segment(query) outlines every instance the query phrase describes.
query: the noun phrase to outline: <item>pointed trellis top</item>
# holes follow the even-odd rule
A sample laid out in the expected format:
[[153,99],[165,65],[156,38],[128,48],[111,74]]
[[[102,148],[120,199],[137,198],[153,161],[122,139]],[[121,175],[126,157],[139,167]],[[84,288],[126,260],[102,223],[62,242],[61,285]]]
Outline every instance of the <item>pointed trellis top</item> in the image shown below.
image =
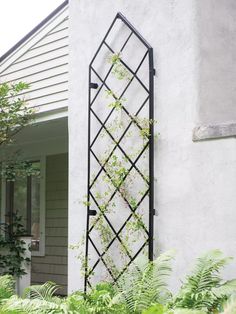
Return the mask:
[[[148,133],[145,134],[143,125],[139,121],[140,113],[147,107],[147,117],[148,121],[154,121],[153,76],[156,74],[153,66],[153,51],[151,46],[120,12],[117,14],[97,50],[89,65],[89,97],[88,120],[88,161],[87,220],[86,243],[86,262],[85,291],[87,286],[92,286],[90,277],[95,275],[99,265],[103,264],[111,279],[116,282],[141,252],[148,246],[148,259],[153,260],[153,220],[154,210],[153,205],[154,199],[153,178],[154,144],[153,123],[149,123],[148,128]],[[117,52],[107,40],[113,30],[117,20],[121,21],[129,31],[119,48],[119,54],[124,52],[133,35],[140,42],[144,49],[135,69],[129,64],[129,60],[119,59],[120,64],[130,76],[119,94],[114,93],[109,79],[114,69],[114,64],[109,65],[109,69],[106,69],[106,60],[100,60],[99,69],[104,71],[104,75],[100,74],[98,69],[93,65],[104,47],[113,55]],[[135,102],[140,102],[133,113],[127,104],[120,106],[121,112],[125,115],[127,122],[121,134],[117,137],[112,134],[109,124],[116,108],[110,108],[105,116],[101,117],[102,111],[96,105],[103,90],[107,91],[118,105],[123,101],[123,96],[126,95],[131,88],[135,79],[135,88],[132,92],[136,95],[140,90],[144,95],[142,100],[139,99]],[[127,248],[121,235],[127,226],[134,217],[138,217],[137,211],[143,205],[148,219],[147,225],[143,224],[141,229],[145,235],[137,250],[134,252]],[[106,261],[107,253],[115,243],[117,241],[127,256],[127,260],[125,264],[118,273],[115,274]],[[118,229],[114,225],[114,223],[104,209],[110,205],[118,195],[129,211],[128,216],[124,217],[122,222]],[[123,192],[123,188],[132,172],[139,177],[139,182],[144,186],[142,195],[139,198],[134,206],[131,199]],[[125,138],[133,125],[139,132],[143,132],[143,143],[135,157],[131,156],[124,144]],[[128,165],[122,178],[118,183],[108,169],[114,155],[117,150]],[[93,235],[93,231],[98,224],[100,219],[103,219],[109,229],[112,236],[103,248],[99,247],[99,239]],[[99,193],[95,193],[94,188],[96,184],[100,185],[100,177],[105,177],[111,187],[105,206],[101,207]],[[107,149],[102,145],[97,143],[103,131],[112,144],[111,148],[105,155],[104,161],[101,159],[95,149],[96,143],[102,151]],[[139,76],[139,72],[143,65],[148,59],[148,67],[146,73],[148,77],[148,83],[144,82]],[[148,153],[148,177],[144,172],[139,161]],[[87,265],[89,257],[91,247],[96,257],[90,266]],[[94,118],[98,126],[95,132],[94,130],[93,123]],[[91,173],[94,166],[96,162],[96,169],[94,174]],[[116,213],[117,217],[121,215],[121,209]],[[115,34],[113,41],[117,39],[119,35]],[[90,216],[95,216],[93,222],[92,224]],[[96,77],[96,83],[93,81]],[[129,103],[133,100],[129,99]]]
[[[117,20],[118,19],[122,20],[123,23],[131,30],[131,34],[133,34],[134,33],[137,37],[143,44],[147,49],[151,49],[152,51],[152,47],[143,37],[136,29],[125,17],[122,13],[118,12],[108,30],[104,37],[95,54],[90,63],[90,67],[91,66],[100,50],[103,44],[106,43],[105,41],[114,25]],[[128,42],[129,38],[129,36],[127,39]],[[126,41],[124,44],[126,45]]]

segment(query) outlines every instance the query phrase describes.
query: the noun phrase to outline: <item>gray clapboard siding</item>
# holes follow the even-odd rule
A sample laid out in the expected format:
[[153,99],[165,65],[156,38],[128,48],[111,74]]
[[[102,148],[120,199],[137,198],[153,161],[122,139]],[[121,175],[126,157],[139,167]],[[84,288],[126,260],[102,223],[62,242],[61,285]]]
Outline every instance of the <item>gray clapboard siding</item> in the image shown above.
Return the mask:
[[[64,209],[53,209],[55,210],[48,209],[47,213],[47,217],[50,218],[54,218],[56,216],[58,218],[67,218],[68,214],[66,210]],[[60,244],[64,243],[65,242],[60,242]],[[67,245],[67,243],[63,244],[66,245]]]
[[[67,247],[68,245],[67,237],[63,236],[65,237],[63,237],[47,236],[47,245],[50,246],[57,246],[59,245],[61,247]],[[65,217],[63,218],[68,218],[66,217]]]
[[49,56],[49,54],[51,58],[55,58],[59,56],[64,56],[68,55],[68,46],[66,45],[59,48],[54,49],[45,51],[45,49],[43,49],[40,51],[31,51],[31,52],[30,56],[28,53],[27,58],[23,59],[25,60],[21,60],[18,62],[14,64],[17,65],[21,65],[21,66],[25,64],[29,65],[30,61],[33,65],[35,63],[39,63],[40,61],[47,60]]
[[55,200],[55,197],[57,197],[57,200],[64,200],[66,197],[68,192],[66,191],[68,190],[60,190],[60,194],[58,196],[58,191],[51,191],[49,192],[48,190],[47,195],[47,200],[49,201],[53,200],[51,201]]
[[[46,107],[44,109],[45,113],[46,111],[51,111],[49,110],[55,109],[55,111],[56,113],[56,110],[60,110],[60,108],[67,108],[67,99],[63,99],[63,100],[51,102],[46,104],[42,104],[38,106],[40,108],[42,106]],[[36,110],[37,112],[37,108],[36,106]],[[38,111],[40,111],[39,109]],[[47,109],[48,107],[48,110]]]
[[5,75],[6,77],[11,74],[15,74],[15,78],[14,81],[17,81],[18,76],[21,77],[24,75],[31,75],[37,71],[42,71],[47,69],[51,67],[53,68],[54,67],[62,65],[67,63],[67,59],[66,56],[62,55],[64,56],[59,56],[56,58],[44,60],[40,61],[42,62],[33,63],[33,65],[31,64],[26,65],[28,66],[23,66],[18,64],[11,66],[13,67],[9,69],[9,72],[5,73]]
[[56,220],[53,218],[47,218],[46,223],[46,228],[64,227],[65,225],[64,218],[57,218],[57,220]]
[[52,265],[50,264],[55,265],[53,264],[60,265],[67,265],[67,256],[46,256],[42,259],[40,259],[40,264],[45,264]]
[[59,209],[66,209],[67,207],[67,200],[61,200],[55,199],[53,200],[48,200],[46,204],[47,204],[47,208],[51,210],[54,209],[58,210]]
[[65,82],[61,82],[51,85],[44,87],[44,95],[42,95],[42,87],[40,88],[31,90],[27,95],[29,100],[36,99],[44,97],[47,95],[64,92],[65,91],[67,91],[67,81]]
[[52,36],[57,33],[60,32],[67,31],[68,33],[68,17],[66,20],[65,19],[63,23],[65,24],[61,24],[59,28],[59,26],[55,29],[57,30],[53,30],[48,34],[47,35],[48,37]]
[[[29,103],[30,107],[34,107],[41,108],[44,106],[45,106],[41,112],[46,110],[47,108],[47,111],[54,109],[57,109],[61,107],[65,104],[60,105],[60,100],[65,101],[65,99],[69,99],[67,97],[68,94],[67,91],[58,91],[58,92],[51,94],[46,95],[38,98],[34,98],[29,101]],[[58,102],[58,107],[57,105]]]
[[[67,246],[61,246],[59,240],[58,242],[58,246],[55,245],[51,246],[46,244],[45,253],[46,256],[62,256],[66,257],[68,256],[67,251]],[[56,283],[60,284],[60,280]],[[64,275],[66,274],[61,274]],[[49,278],[48,280],[50,280]],[[50,227],[51,229],[51,226]]]
[[34,263],[35,274],[36,273],[53,274],[53,275],[58,274],[63,274],[67,272],[67,265],[53,265],[45,264],[39,263],[41,264]]
[[32,281],[41,284],[47,281],[49,276],[51,278],[50,280],[54,282],[58,282],[58,278],[60,278],[61,282],[61,287],[62,285],[63,289],[60,289],[59,293],[63,293],[62,294],[66,292],[67,278],[67,276],[60,275],[54,274],[37,273],[33,273],[31,279],[32,277]]
[[17,69],[24,69],[25,67],[40,63],[44,61],[47,61],[50,54],[50,58],[54,58],[52,59],[62,56],[67,56],[68,54],[68,45],[46,51],[43,48],[41,52],[37,51],[32,51],[31,55],[30,57],[27,53],[27,58],[26,58],[22,60],[22,59],[18,62],[14,63],[14,67],[11,68],[11,72],[15,71]]
[[[39,39],[33,42],[26,51],[22,47],[22,53],[0,73],[0,81],[12,82],[23,81],[30,83],[30,90],[24,93],[30,107],[36,107],[38,113],[44,113],[63,108],[66,110],[68,105],[68,21],[68,8],[57,16],[52,22],[52,27],[50,23],[43,30],[44,34],[40,38],[40,32],[36,35]],[[58,20],[58,23],[54,22]]]
[[55,40],[56,40],[67,37],[68,35],[68,28],[64,28],[58,31],[54,32],[53,32],[49,34],[44,38],[42,42],[44,43],[48,43],[52,41],[52,37],[54,41]]
[[[53,35],[61,31],[67,29],[68,31],[69,24],[69,20],[68,16],[67,16],[55,26],[41,38],[36,42],[34,44],[32,47],[32,49],[36,47],[40,46],[43,39],[49,36],[53,36],[53,39],[57,37],[55,37]],[[68,12],[68,9],[67,10]]]
[[58,26],[53,29],[52,30],[50,33],[54,33],[54,32],[62,30],[64,28],[68,28],[69,26],[69,21],[68,17],[66,18],[62,21],[62,22],[58,24]]
[[49,41],[45,41],[44,38],[40,43],[40,45],[35,46],[31,49],[39,51],[41,47],[43,50],[45,46],[50,50],[52,50],[59,49],[61,47],[66,46],[67,42],[67,36],[65,36],[63,37],[58,39],[54,39]]
[[[48,77],[43,80],[45,80],[44,82],[48,88],[59,85],[59,84],[63,84],[67,84],[67,78],[65,74],[61,74],[61,73],[57,75],[52,77]],[[39,81],[38,81],[31,83],[31,90],[30,94],[34,93],[36,91],[41,92],[41,89],[44,88],[41,84],[42,84],[41,80]],[[67,89],[67,85],[66,85],[66,89]]]
[[[26,73],[23,73],[23,76],[19,77],[18,76],[18,80],[21,80],[29,82],[32,84],[35,82],[42,81],[46,79],[47,78],[49,78],[63,74],[67,75],[68,66],[66,62],[65,64],[53,67],[52,67],[49,69],[44,70],[35,72],[30,75],[26,75]],[[14,74],[12,74],[12,78],[11,75],[9,77],[3,80],[6,82],[12,82],[14,79]]]
[[[68,31],[68,15],[65,19],[64,17],[63,20],[57,23],[55,27],[50,28],[50,23],[46,26],[47,28],[47,33],[42,36],[43,37],[38,36],[39,38],[39,40],[33,43],[29,49],[25,51],[19,56],[11,63],[4,69],[7,70],[13,64],[17,63],[19,60],[24,59],[25,54],[26,55],[30,55],[31,51],[35,50],[34,49],[34,47],[40,46],[40,42],[47,36],[55,34],[63,29],[67,29]],[[54,39],[54,37],[52,37],[52,42]],[[57,17],[58,20],[61,17]],[[67,10],[68,10],[67,8],[66,12],[67,14]],[[63,12],[62,14],[64,14]]]
[[67,291],[67,263],[68,241],[68,189],[67,185],[68,179],[68,154],[62,154],[58,155],[54,155],[46,157],[46,211],[45,234],[45,256],[41,257],[32,257],[32,284],[42,283],[49,280],[53,281],[62,286],[62,289],[58,292],[65,295]]
[[60,237],[58,238],[63,237],[67,237],[68,232],[68,228],[58,227],[56,228],[47,228],[46,231],[46,236],[49,236]]

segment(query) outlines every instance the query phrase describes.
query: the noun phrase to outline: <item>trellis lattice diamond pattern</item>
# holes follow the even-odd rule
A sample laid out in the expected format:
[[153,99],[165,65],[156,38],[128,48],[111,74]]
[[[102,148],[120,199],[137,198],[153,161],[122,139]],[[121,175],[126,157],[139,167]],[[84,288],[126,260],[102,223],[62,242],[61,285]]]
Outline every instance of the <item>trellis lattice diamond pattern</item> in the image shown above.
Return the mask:
[[139,255],[146,255],[151,261],[153,257],[153,153],[154,149],[153,122],[154,111],[153,96],[153,79],[154,73],[152,48],[147,42],[122,14],[118,13],[112,23],[93,58],[89,67],[89,76],[88,165],[87,225],[86,236],[86,257],[85,288],[94,286],[98,280],[109,280],[116,282]]

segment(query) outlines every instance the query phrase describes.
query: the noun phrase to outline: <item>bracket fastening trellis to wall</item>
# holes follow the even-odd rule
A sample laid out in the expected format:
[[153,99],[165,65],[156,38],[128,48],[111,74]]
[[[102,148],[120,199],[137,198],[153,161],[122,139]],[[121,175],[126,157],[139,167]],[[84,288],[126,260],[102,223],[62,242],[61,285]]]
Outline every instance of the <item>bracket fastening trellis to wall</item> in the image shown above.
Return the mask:
[[[99,46],[89,66],[88,137],[88,161],[87,218],[85,264],[85,292],[88,287],[92,287],[102,276],[116,282],[140,254],[145,255],[146,249],[149,260],[153,260],[153,217],[155,213],[154,206],[154,81],[155,70],[153,64],[153,49],[149,44],[121,13],[117,13],[105,36]],[[135,235],[130,248],[126,242],[130,240]],[[119,261],[118,246],[122,252],[122,256]],[[127,233],[131,229],[134,235]]]

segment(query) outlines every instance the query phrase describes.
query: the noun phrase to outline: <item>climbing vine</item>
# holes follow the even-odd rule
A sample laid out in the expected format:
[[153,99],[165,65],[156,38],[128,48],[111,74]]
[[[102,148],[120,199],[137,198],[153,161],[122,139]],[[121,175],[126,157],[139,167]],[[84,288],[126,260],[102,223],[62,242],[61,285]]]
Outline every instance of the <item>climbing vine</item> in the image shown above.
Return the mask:
[[[103,140],[101,148],[102,152],[93,154],[99,169],[90,174],[90,195],[84,196],[83,204],[96,214],[90,218],[89,234],[93,233],[99,243],[98,249],[92,244],[99,257],[97,263],[101,262],[105,265],[107,272],[106,280],[116,281],[129,264],[139,247],[140,240],[144,241],[143,253],[147,256],[148,232],[148,223],[145,217],[145,212],[146,206],[143,201],[149,192],[149,173],[148,154],[149,142],[151,134],[151,127],[157,122],[144,116],[131,113],[126,109],[131,100],[119,94],[121,92],[107,87],[104,90],[103,101],[107,109],[112,110],[112,118],[101,129],[99,133],[98,138]],[[125,81],[126,84],[131,84],[134,77],[132,73],[124,66],[121,53],[115,54],[109,55],[108,62],[112,68],[111,73],[114,80]],[[94,273],[94,266],[89,255],[86,259],[82,250],[86,242],[84,237],[79,244],[71,247],[71,248],[80,250],[78,257],[81,261],[81,264],[87,278],[91,278]],[[117,228],[110,222],[115,215],[117,217],[125,215],[125,223]],[[141,159],[141,163],[137,165],[137,159]]]

